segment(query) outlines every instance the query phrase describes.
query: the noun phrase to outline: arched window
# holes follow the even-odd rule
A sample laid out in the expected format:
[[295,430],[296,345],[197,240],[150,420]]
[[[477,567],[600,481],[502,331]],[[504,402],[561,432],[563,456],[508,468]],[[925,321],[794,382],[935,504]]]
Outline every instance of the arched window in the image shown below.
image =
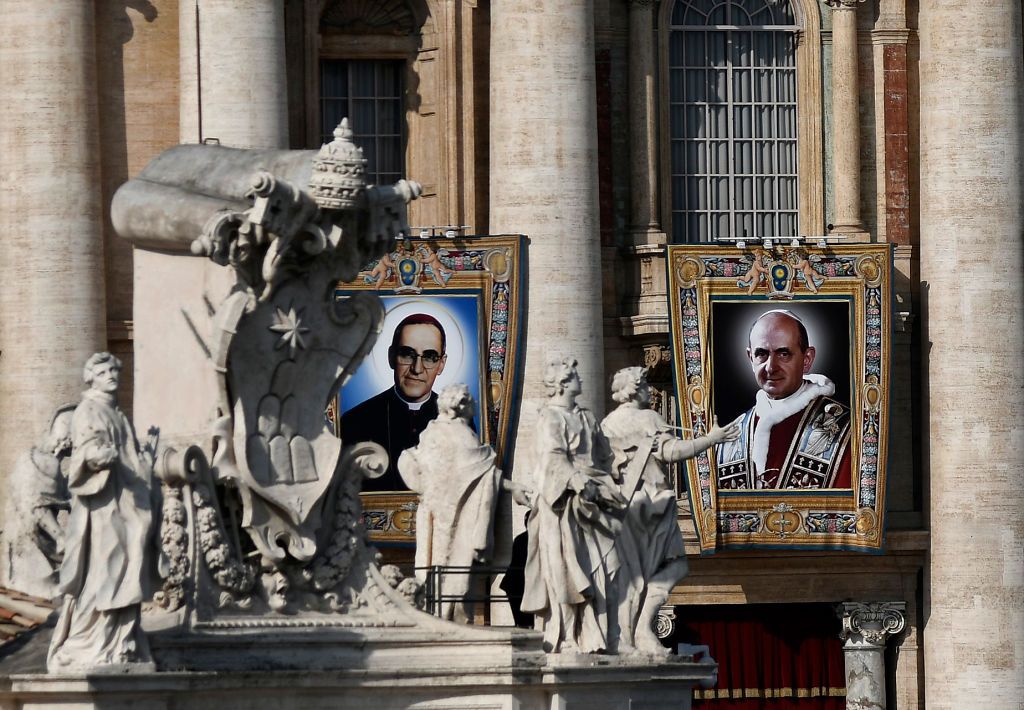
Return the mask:
[[670,109],[672,241],[699,242],[728,237],[785,237],[799,234],[799,208],[798,101],[797,52],[799,27],[789,0],[675,0],[670,14],[668,72]]

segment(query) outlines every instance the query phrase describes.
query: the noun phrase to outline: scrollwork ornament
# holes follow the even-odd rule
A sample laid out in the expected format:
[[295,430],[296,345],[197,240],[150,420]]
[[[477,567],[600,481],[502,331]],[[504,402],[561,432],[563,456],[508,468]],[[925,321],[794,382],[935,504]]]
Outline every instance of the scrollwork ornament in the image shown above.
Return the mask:
[[[334,531],[323,554],[316,558],[310,569],[313,586],[318,592],[328,592],[344,581],[350,571],[359,551],[364,534],[361,518],[362,509],[359,499],[362,475],[349,475],[344,478],[336,500],[333,527]],[[362,444],[343,454],[342,470],[351,467],[361,471],[383,472],[387,467],[387,454],[374,445]]]
[[181,487],[163,484],[162,520],[160,530],[161,547],[166,559],[166,572],[161,590],[154,595],[154,602],[163,609],[173,611],[181,607],[185,598],[184,586],[189,570],[189,563],[187,550],[188,534],[185,526],[186,514]]
[[192,493],[193,503],[195,507],[199,541],[206,565],[216,584],[231,595],[238,607],[245,608],[251,603],[250,593],[256,580],[256,571],[249,566],[232,558],[219,516],[210,501],[210,494],[204,486],[197,486]]
[[657,637],[663,640],[670,637],[674,633],[676,624],[676,617],[674,607],[668,606],[660,608],[654,622],[654,629]]
[[847,643],[855,642],[860,639],[869,646],[883,647],[889,637],[899,633],[905,628],[905,602],[864,603],[848,602],[841,605],[843,627],[840,637]]

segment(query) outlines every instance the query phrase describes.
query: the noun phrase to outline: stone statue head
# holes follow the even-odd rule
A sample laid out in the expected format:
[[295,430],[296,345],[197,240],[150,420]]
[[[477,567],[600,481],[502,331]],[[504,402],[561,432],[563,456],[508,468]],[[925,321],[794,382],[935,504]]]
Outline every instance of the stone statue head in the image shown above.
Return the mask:
[[551,359],[545,368],[544,379],[545,391],[549,397],[560,396],[570,388],[576,389],[574,394],[579,394],[581,382],[577,370],[577,361],[573,358]]
[[439,394],[438,401],[439,418],[456,419],[454,418],[472,419],[475,404],[468,385],[459,383],[446,386]]
[[43,448],[46,452],[51,453],[58,458],[69,454],[72,448],[71,427],[71,421],[75,405],[64,405],[55,412],[43,443]]
[[611,388],[612,399],[619,404],[634,401],[643,406],[649,405],[651,398],[650,388],[646,380],[646,368],[640,367],[627,367],[616,372],[612,379]]
[[115,393],[118,387],[122,364],[120,360],[109,352],[100,352],[93,355],[88,359],[83,368],[83,379],[90,388],[109,394]]

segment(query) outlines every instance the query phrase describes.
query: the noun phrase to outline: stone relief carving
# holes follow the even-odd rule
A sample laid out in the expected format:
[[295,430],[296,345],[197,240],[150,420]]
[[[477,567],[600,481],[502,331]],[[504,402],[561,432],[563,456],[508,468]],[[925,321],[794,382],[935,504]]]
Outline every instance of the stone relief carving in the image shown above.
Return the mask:
[[75,405],[66,405],[57,409],[42,440],[19,456],[8,478],[8,496],[4,512],[3,547],[1,557],[3,565],[0,583],[28,594],[48,599],[56,595],[57,571],[64,555],[65,535],[70,499],[67,488],[66,461],[71,452],[71,420]]
[[841,637],[849,643],[858,643],[871,646],[884,647],[888,638],[900,633],[905,625],[905,602],[870,603],[846,602],[841,605],[840,614],[843,625]]
[[651,393],[643,367],[628,367],[617,372],[612,379],[612,398],[620,405],[601,422],[601,430],[608,440],[612,453],[611,471],[628,503],[622,528],[616,541],[622,568],[616,578],[616,588],[611,597],[616,600],[620,653],[667,654],[668,650],[660,644],[653,626],[672,588],[686,574],[687,566],[682,536],[678,527],[676,495],[665,466],[690,458],[718,443],[737,439],[739,428],[734,423],[724,428],[714,425],[706,436],[686,441],[676,436],[660,414],[650,409]]
[[166,498],[161,535],[165,580],[156,602],[169,611],[182,607],[182,597],[206,619],[226,610],[251,614],[347,611],[390,595],[358,588],[377,578],[364,568],[374,562],[363,537],[358,496],[362,476],[375,475],[388,464],[380,447],[339,441],[324,418],[323,407],[370,350],[383,322],[382,302],[371,293],[336,300],[333,287],[340,281],[351,280],[365,263],[392,248],[396,236],[407,231],[406,204],[421,193],[420,185],[402,180],[391,186],[366,186],[363,152],[355,146],[346,120],[319,152],[234,150],[215,146],[177,146],[161,155],[116,194],[111,216],[120,234],[141,246],[187,250],[232,270],[235,286],[213,314],[213,330],[203,341],[218,380],[218,414],[207,442],[201,442],[208,458],[194,457],[161,479]]
[[72,451],[68,472],[68,487],[72,497],[58,591],[63,598],[46,665],[50,672],[72,671],[107,666],[150,662],[148,643],[140,624],[141,603],[146,599],[153,555],[150,541],[153,505],[152,474],[153,450],[140,448],[132,424],[117,406],[116,396],[122,363],[109,353],[96,353],[85,363],[83,375],[89,387],[71,418]]
[[471,425],[475,404],[467,385],[457,384],[445,387],[438,396],[438,417],[427,425],[417,446],[402,452],[398,462],[399,473],[410,489],[420,494],[416,525],[416,559],[417,577],[421,583],[426,581],[428,567],[463,568],[434,578],[442,598],[440,617],[467,621],[471,612],[463,601],[470,590],[469,568],[476,562],[485,562],[490,558],[493,545],[493,522],[502,475],[495,463],[496,454],[489,445],[481,444]]

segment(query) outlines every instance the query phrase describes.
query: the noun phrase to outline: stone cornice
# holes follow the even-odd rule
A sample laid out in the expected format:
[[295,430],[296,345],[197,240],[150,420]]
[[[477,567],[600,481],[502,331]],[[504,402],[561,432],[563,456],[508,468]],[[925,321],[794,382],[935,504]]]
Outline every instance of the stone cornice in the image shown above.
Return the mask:
[[872,44],[876,45],[903,44],[908,44],[911,34],[911,30],[904,28],[881,28],[872,30],[870,34]]

